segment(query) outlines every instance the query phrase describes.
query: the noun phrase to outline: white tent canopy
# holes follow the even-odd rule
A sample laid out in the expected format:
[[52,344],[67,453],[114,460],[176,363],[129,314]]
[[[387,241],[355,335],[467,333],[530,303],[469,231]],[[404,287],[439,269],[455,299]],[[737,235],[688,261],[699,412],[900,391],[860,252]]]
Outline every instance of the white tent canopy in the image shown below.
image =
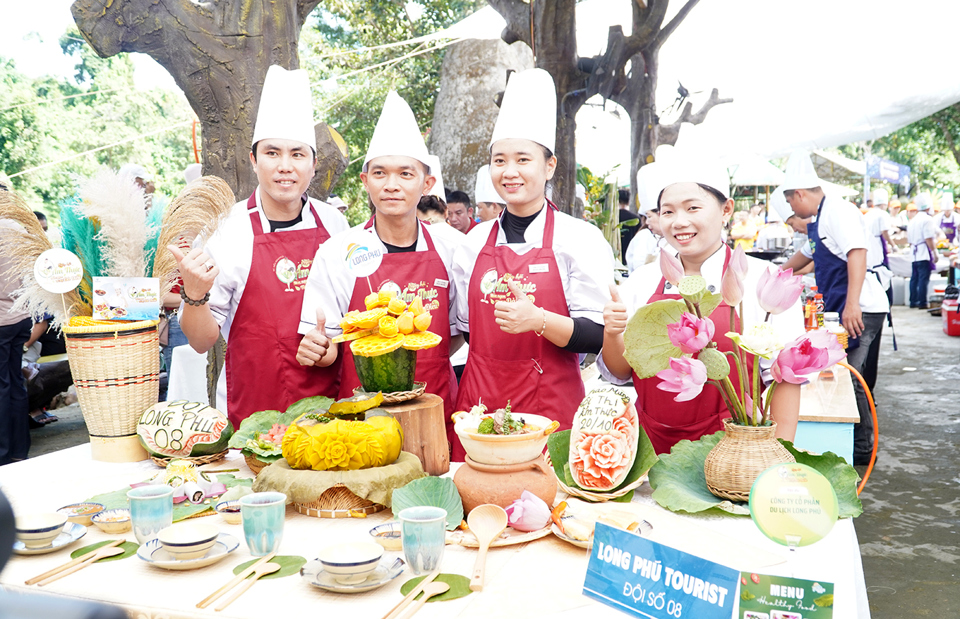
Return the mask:
[[728,167],[732,173],[731,184],[737,186],[777,186],[782,183],[785,173],[768,161],[758,157],[745,159],[741,163]]
[[[960,3],[920,0],[908,3],[892,0],[810,0],[800,3],[771,2],[767,0],[731,0],[699,3],[664,45],[660,52],[658,109],[664,122],[668,122],[679,82],[690,91],[695,110],[714,87],[735,102],[714,108],[692,138],[684,140],[683,148],[716,155],[733,164],[758,155],[765,159],[785,156],[797,148],[812,150],[879,138],[960,100],[960,82],[944,71],[943,61],[955,56],[953,27],[960,21]],[[586,0],[577,4],[578,50],[581,57],[601,53],[606,46],[608,26],[619,23],[630,34],[630,0]],[[581,122],[578,116],[578,160],[587,165],[597,147],[606,151],[600,160],[609,160],[611,151],[623,158],[620,168],[628,171],[629,148],[610,148],[607,122]],[[459,37],[498,38],[505,22],[488,6],[475,15],[448,30]],[[869,64],[878,71],[871,82],[851,80],[850,68]],[[619,123],[629,143],[629,119],[622,112]],[[592,130],[606,133],[606,140],[584,135]],[[670,4],[668,20],[682,3],[676,0]],[[881,44],[901,36],[902,45]]]

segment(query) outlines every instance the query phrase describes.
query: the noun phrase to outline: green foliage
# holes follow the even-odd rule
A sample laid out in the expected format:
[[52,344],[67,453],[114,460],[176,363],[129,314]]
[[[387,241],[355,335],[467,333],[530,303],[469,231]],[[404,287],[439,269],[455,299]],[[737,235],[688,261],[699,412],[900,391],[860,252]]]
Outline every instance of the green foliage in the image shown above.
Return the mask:
[[401,511],[409,507],[424,506],[431,506],[443,508],[447,511],[446,524],[447,530],[453,531],[460,525],[464,515],[462,502],[457,488],[451,478],[431,477],[424,477],[412,481],[400,488],[394,490],[392,494],[391,507],[394,516],[398,517]]
[[[315,11],[302,32],[299,46],[301,66],[311,74],[317,119],[325,122],[340,133],[350,148],[350,164],[332,191],[349,205],[346,215],[351,224],[360,223],[370,217],[367,197],[360,180],[362,161],[388,91],[394,89],[409,103],[422,131],[428,135],[432,121],[434,104],[439,87],[443,50],[425,51],[438,45],[437,41],[351,53],[343,52],[401,41],[428,34],[448,26],[471,14],[486,4],[483,0],[421,0],[422,14],[414,22],[404,9],[406,3],[396,0],[327,0]],[[386,62],[378,68],[347,76],[351,73]],[[398,61],[403,56],[421,51],[426,52]]]
[[[13,61],[0,58],[0,168],[7,177],[19,172],[192,119],[193,114],[184,97],[178,93],[156,89],[142,92],[134,87],[132,62],[126,54],[106,59],[99,58],[74,28],[61,37],[61,48],[77,60],[75,79],[48,76],[32,79],[18,72]],[[75,196],[79,183],[93,175],[103,164],[116,169],[128,162],[139,163],[152,173],[157,191],[155,201],[166,202],[160,194],[176,195],[183,186],[182,170],[193,160],[190,124],[129,142],[10,179],[13,188],[20,193],[35,210],[45,211],[54,225],[59,219],[59,205]],[[69,96],[86,93],[103,93],[64,99]]]

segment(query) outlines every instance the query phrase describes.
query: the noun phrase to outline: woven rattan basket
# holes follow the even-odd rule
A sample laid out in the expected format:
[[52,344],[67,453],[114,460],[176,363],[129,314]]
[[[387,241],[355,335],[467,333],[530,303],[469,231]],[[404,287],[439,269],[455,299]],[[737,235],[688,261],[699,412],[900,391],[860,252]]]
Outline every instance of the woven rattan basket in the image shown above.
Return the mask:
[[724,423],[725,435],[706,457],[704,468],[707,486],[711,493],[721,498],[744,502],[748,501],[751,488],[758,475],[772,465],[787,462],[795,462],[795,458],[785,449],[775,437],[776,422],[769,426],[747,426],[736,424],[730,419],[725,419]]
[[342,484],[338,484],[329,488],[315,501],[311,503],[302,503],[294,502],[295,509],[301,514],[313,517],[324,518],[339,518],[362,517],[384,510],[385,506],[359,497]]
[[119,322],[97,321],[83,326],[64,326],[63,330],[69,363],[80,406],[91,440],[91,450],[94,459],[109,461],[137,461],[146,459],[147,455],[140,446],[136,434],[136,426],[142,412],[157,402],[159,385],[160,355],[157,321]]

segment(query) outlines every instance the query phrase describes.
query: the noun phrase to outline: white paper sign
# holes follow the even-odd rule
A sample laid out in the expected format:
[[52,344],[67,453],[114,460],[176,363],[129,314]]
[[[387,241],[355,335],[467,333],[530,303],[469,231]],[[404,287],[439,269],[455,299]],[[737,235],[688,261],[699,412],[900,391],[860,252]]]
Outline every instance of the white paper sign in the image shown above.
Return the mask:
[[42,253],[37,259],[34,266],[34,276],[38,284],[47,291],[62,294],[75,289],[83,279],[83,269],[79,258],[70,251],[60,248],[53,248]]
[[376,235],[370,231],[360,230],[354,230],[344,236],[340,249],[340,257],[348,272],[353,276],[359,278],[366,277],[377,271],[381,264],[383,257],[386,253],[386,249]]

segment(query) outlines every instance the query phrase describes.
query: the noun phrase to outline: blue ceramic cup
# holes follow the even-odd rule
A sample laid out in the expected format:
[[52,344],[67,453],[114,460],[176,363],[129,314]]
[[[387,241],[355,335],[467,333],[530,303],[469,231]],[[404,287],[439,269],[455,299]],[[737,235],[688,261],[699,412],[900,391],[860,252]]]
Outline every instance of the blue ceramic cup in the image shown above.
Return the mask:
[[443,508],[430,506],[418,506],[404,509],[397,515],[401,522],[401,536],[403,552],[407,562],[415,575],[419,575],[431,572],[439,568],[444,553],[447,511]]
[[255,556],[264,556],[278,550],[282,539],[287,497],[284,493],[274,492],[263,492],[246,495],[240,498],[241,516],[245,539],[251,554]]
[[129,502],[131,521],[135,536],[139,543],[143,544],[150,540],[155,538],[162,529],[171,526],[173,518],[173,499],[174,489],[166,484],[136,487],[127,492]]

